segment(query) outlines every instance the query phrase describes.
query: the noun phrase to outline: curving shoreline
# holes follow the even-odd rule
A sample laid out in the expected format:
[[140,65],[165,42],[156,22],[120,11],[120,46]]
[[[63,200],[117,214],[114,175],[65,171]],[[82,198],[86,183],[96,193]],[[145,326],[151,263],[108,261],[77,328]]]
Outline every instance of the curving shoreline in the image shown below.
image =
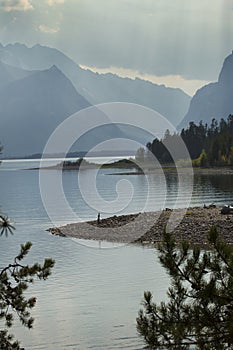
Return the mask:
[[96,221],[69,224],[64,226],[51,228],[47,230],[54,235],[66,237],[71,237],[81,239],[104,241],[115,243],[155,244],[162,241],[162,235],[164,228],[167,224],[172,213],[173,217],[173,224],[182,214],[183,218],[173,232],[177,241],[188,240],[194,244],[207,244],[206,237],[209,229],[212,225],[216,225],[219,229],[221,237],[228,243],[233,243],[233,215],[222,215],[220,207],[213,208],[211,207],[205,208],[197,207],[187,208],[185,215],[182,209],[169,210],[169,209],[158,212],[141,213],[128,215],[115,216],[104,219],[98,225]]

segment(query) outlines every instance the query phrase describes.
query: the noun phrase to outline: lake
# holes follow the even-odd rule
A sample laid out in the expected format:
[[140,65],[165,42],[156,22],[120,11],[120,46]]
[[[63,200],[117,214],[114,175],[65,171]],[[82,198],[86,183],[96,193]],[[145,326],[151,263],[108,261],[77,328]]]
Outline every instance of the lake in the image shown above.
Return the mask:
[[[143,349],[143,342],[137,337],[135,321],[144,290],[151,290],[158,301],[165,300],[168,278],[158,262],[157,254],[154,249],[131,246],[105,246],[112,249],[100,249],[99,244],[95,248],[84,242],[50,235],[46,230],[53,225],[67,223],[74,218],[65,215],[58,202],[54,201],[54,211],[57,215],[57,222],[51,222],[43,206],[39,186],[39,172],[35,170],[24,170],[38,165],[38,161],[9,161],[1,163],[0,172],[0,181],[1,211],[11,217],[17,229],[14,236],[2,237],[0,246],[1,266],[8,264],[17,253],[20,244],[29,240],[34,244],[27,262],[41,261],[46,257],[51,257],[57,261],[51,277],[45,282],[38,282],[28,290],[29,295],[37,295],[37,303],[31,314],[35,317],[34,329],[30,331],[16,324],[12,331],[26,349]],[[176,202],[177,186],[175,177],[171,174],[167,179],[167,191],[164,195],[164,179],[154,175],[145,176],[137,175],[116,175],[122,170],[105,169],[99,171],[96,180],[97,191],[104,200],[111,202],[117,199],[116,184],[124,178],[134,190],[130,204],[123,198],[124,205],[117,214],[143,211],[149,180],[151,196],[147,209],[153,210],[176,206],[182,207],[182,197]],[[214,203],[219,205],[232,203],[233,193],[233,175],[197,175],[194,179],[192,206]],[[98,198],[91,189],[87,199],[92,202],[92,209],[82,198],[82,194],[78,185],[77,171],[65,171],[62,176],[64,192],[69,205],[81,220],[96,219],[98,208]],[[82,183],[88,187],[93,179],[93,168],[82,173]],[[183,199],[189,191],[189,181],[184,178]],[[46,171],[52,180],[59,176],[59,171]],[[102,217],[116,214],[109,205],[109,212],[101,213]],[[115,175],[106,175],[114,172]]]

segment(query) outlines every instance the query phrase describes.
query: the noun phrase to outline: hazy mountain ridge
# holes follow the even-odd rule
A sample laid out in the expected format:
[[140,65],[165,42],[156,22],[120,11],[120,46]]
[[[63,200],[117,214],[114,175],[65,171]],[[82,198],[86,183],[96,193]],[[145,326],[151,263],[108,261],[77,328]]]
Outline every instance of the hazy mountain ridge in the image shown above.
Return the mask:
[[61,71],[55,65],[48,70],[32,72],[29,76],[9,82],[4,88],[0,90],[0,117],[1,121],[0,138],[1,142],[4,146],[4,154],[9,155],[24,155],[32,153],[42,152],[44,146],[50,135],[59,124],[69,116],[79,110],[91,105],[80,95],[77,92],[71,83]]
[[5,87],[10,83],[16,80],[21,79],[28,76],[33,73],[31,71],[27,71],[16,67],[11,66],[0,61],[0,89]]
[[165,116],[173,125],[177,125],[182,119],[188,109],[191,98],[180,89],[168,88],[162,85],[157,85],[150,82],[139,79],[122,78],[113,74],[100,74],[87,70],[83,69],[71,59],[58,50],[37,44],[30,48],[21,44],[11,44],[0,47],[0,60],[2,56],[5,62],[12,64],[12,57],[15,57],[14,64],[24,69],[31,70],[38,70],[47,69],[55,64],[67,77],[72,82],[79,94],[80,94],[92,104],[111,102],[127,102],[140,104],[153,109]]
[[89,80],[83,79],[83,87],[88,91],[90,96],[94,96],[98,103],[105,102],[128,102],[138,104],[155,110],[168,119],[173,125],[177,125],[187,111],[191,98],[180,89],[170,88],[163,85],[157,85],[147,81],[138,78],[134,79],[126,78],[122,78],[111,73],[103,74],[94,73],[89,71]]
[[[4,147],[4,155],[9,156],[25,155],[42,152],[45,145],[50,135],[61,122],[74,113],[93,104],[107,102],[129,102],[143,105],[156,110],[166,117],[174,124],[183,116],[188,107],[190,97],[179,89],[168,88],[162,85],[158,85],[139,79],[122,78],[112,74],[98,74],[81,68],[68,57],[56,49],[36,45],[31,48],[21,44],[11,44],[4,46],[0,44],[0,117],[1,121],[0,140]],[[98,128],[81,139],[78,149],[72,151],[83,151],[108,138],[114,138],[125,137],[145,143],[151,138],[145,134],[140,134],[138,130],[115,125]]]
[[201,120],[205,123],[210,124],[212,119],[220,120],[222,118],[226,119],[228,115],[233,113],[233,51],[224,61],[219,77],[217,82],[209,84],[205,86],[198,90],[191,100],[190,105],[188,112],[180,124],[178,128],[186,127],[191,120],[198,124]]
[[[0,91],[0,118],[1,122],[0,137],[1,142],[4,146],[4,156],[10,157],[17,156],[23,156],[35,153],[42,153],[45,145],[55,128],[67,118],[74,113],[91,106],[87,100],[78,93],[68,78],[55,66],[42,71],[31,71],[27,75],[27,71],[16,69],[18,74],[17,77],[12,75],[6,64],[0,63],[0,69],[2,66],[2,77],[0,72],[0,77],[5,78],[6,85]],[[114,124],[95,128],[82,136],[78,141],[71,149],[71,151],[82,152],[91,148],[107,139],[122,138],[130,138],[146,143],[148,139],[149,135],[145,135],[128,127],[120,127]],[[62,152],[58,145],[57,152]],[[95,114],[101,113],[96,109]],[[64,135],[65,138],[70,135]],[[21,74],[22,78],[18,79]]]

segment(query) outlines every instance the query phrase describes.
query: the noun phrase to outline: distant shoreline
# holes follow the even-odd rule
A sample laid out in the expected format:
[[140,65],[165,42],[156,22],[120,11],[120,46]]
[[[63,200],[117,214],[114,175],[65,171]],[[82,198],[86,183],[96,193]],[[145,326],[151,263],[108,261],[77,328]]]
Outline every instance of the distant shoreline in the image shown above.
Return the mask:
[[59,170],[63,171],[76,170],[97,169],[101,167],[101,168],[108,169],[116,168],[121,169],[139,169],[139,166],[138,166],[134,163],[132,159],[124,159],[112,162],[113,163],[108,163],[100,164],[92,162],[90,162],[85,159],[80,158],[76,161],[63,161],[57,164],[49,166],[37,167],[31,168],[27,170]]
[[[142,213],[127,215],[115,216],[104,219],[98,224],[96,221],[92,221],[84,223],[79,223],[69,224],[64,226],[51,228],[47,231],[55,235],[66,237],[70,237],[79,239],[105,241],[115,243],[129,243],[145,245],[152,245],[162,241],[163,230],[172,214],[174,215],[173,222],[182,214],[184,214],[182,221],[175,228],[173,232],[177,241],[187,240],[194,244],[199,244],[203,245],[207,244],[207,238],[208,231],[212,225],[216,225],[219,229],[221,237],[229,243],[233,244],[233,215],[222,215],[220,207],[210,207],[206,208],[198,207],[192,207],[187,209],[185,214],[179,209],[172,210],[168,209],[160,212]],[[152,225],[146,225],[156,218]]]
[[[185,167],[180,166],[176,167],[173,165],[165,164],[160,167],[155,167],[153,163],[142,163],[140,168],[140,163],[136,164],[132,158],[126,159],[125,158],[109,163],[100,164],[92,162],[82,158],[80,158],[76,161],[63,161],[52,166],[34,167],[26,170],[60,170],[64,171],[75,170],[79,170],[96,169],[101,167],[103,169],[122,169],[123,171],[119,173],[109,173],[105,175],[145,175],[161,173],[161,172],[168,173],[177,173],[177,169],[181,173],[189,173],[189,175],[192,170],[194,174],[213,175],[217,175],[219,174],[224,175],[233,174],[233,166],[213,167],[205,167],[201,168],[195,167]],[[126,171],[130,169],[135,171]]]

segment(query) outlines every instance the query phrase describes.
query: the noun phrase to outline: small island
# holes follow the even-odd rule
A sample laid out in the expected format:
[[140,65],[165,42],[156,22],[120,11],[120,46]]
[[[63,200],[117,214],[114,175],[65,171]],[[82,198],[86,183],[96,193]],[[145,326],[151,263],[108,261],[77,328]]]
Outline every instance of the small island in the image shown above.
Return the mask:
[[94,169],[98,168],[111,169],[117,168],[118,169],[133,169],[137,170],[137,172],[143,173],[140,167],[135,163],[133,159],[122,159],[109,163],[99,164],[92,162],[89,161],[83,158],[80,158],[75,161],[66,160],[54,165],[49,166],[45,166],[37,168],[31,168],[28,170],[60,170],[64,171],[71,170],[79,170]]
[[45,167],[40,168],[40,169],[63,170],[79,170],[80,168],[84,169],[88,169],[95,168],[98,166],[94,163],[90,162],[83,158],[80,158],[75,161],[66,160],[59,163],[51,166]]

